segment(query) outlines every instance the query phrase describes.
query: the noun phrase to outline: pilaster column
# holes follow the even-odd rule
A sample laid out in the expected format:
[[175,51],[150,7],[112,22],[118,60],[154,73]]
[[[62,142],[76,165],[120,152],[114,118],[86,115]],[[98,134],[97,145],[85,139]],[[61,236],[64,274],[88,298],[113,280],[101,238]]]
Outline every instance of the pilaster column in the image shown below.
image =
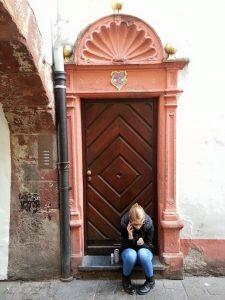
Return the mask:
[[79,97],[72,95],[67,95],[67,117],[68,129],[69,159],[71,167],[70,170],[70,188],[71,186],[70,195],[70,218],[72,255],[72,268],[76,268],[76,267],[81,261],[84,254],[84,245],[83,222],[83,194],[82,155],[82,141],[81,118],[81,101]]
[[164,244],[163,245],[163,251],[162,256],[165,262],[165,263],[169,265],[167,272],[171,274],[170,277],[174,275],[174,277],[182,277],[183,269],[183,255],[180,251],[180,231],[183,227],[183,221],[179,218],[176,207],[176,120],[177,98],[177,94],[168,94],[164,96],[165,120],[165,189],[164,194],[165,198],[164,205],[162,213],[161,225],[162,227]]

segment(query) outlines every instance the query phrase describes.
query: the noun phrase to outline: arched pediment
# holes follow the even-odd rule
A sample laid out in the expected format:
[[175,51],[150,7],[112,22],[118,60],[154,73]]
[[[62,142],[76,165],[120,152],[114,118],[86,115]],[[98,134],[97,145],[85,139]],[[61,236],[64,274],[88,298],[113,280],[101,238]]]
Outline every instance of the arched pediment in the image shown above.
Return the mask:
[[110,15],[95,22],[82,32],[76,44],[74,62],[78,65],[103,65],[138,64],[152,64],[162,62],[164,55],[164,51],[160,39],[153,29],[146,23],[142,20],[132,16],[126,15]]

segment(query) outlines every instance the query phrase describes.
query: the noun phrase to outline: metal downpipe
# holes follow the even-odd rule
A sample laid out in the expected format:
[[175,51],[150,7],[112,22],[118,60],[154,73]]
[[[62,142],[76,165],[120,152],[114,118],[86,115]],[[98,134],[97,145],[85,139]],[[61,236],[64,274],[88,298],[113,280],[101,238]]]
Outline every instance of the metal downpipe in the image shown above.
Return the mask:
[[66,105],[66,77],[64,71],[55,71],[54,74],[55,87],[54,85],[55,95],[56,123],[58,151],[58,161],[59,183],[60,209],[60,218],[61,250],[61,281],[70,281],[74,278],[71,275],[71,250],[70,227],[70,216],[69,193],[69,170],[68,151],[67,128]]

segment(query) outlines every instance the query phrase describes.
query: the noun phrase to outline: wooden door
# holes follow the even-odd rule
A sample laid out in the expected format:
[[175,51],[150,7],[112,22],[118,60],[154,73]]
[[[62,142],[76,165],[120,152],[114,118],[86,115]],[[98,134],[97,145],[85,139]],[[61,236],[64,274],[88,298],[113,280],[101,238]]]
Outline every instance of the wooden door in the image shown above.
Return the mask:
[[84,146],[85,160],[84,164],[85,182],[86,213],[85,217],[86,223],[85,233],[86,239],[86,254],[109,254],[113,248],[118,247],[120,238],[119,226],[122,215],[129,210],[132,204],[139,202],[151,216],[157,230],[156,195],[156,122],[155,104],[154,100],[107,101],[103,100],[90,100],[84,102],[83,114],[84,134]]

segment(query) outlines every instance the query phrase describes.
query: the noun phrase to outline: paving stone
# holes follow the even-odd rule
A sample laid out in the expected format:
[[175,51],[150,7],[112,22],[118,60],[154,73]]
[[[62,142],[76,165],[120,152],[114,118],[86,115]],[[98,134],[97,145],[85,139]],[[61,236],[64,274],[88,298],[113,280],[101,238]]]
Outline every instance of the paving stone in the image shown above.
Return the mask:
[[183,285],[185,290],[188,297],[188,299],[195,300],[205,300],[209,299],[209,295],[205,285],[203,283],[199,277],[186,277],[182,282]]
[[0,281],[0,294],[1,294],[10,290],[19,289],[21,284],[20,281]]
[[225,298],[225,286],[223,287],[217,287],[213,286],[215,287],[207,287],[207,290],[210,295],[224,295],[224,300]]
[[98,281],[92,280],[89,281],[85,280],[74,280],[70,282],[63,282],[57,281],[52,283],[50,287],[49,292],[50,299],[59,300],[77,300],[81,299],[84,300],[89,299],[87,300],[93,299],[98,285]]
[[22,298],[24,300],[29,300],[27,299],[38,300],[47,300],[50,298],[48,294],[49,288],[51,283],[49,282],[24,282],[21,284]]
[[181,281],[184,286],[191,287],[189,286],[194,287],[198,287],[203,286],[201,278],[197,277],[185,277],[187,278],[183,278],[185,279]]
[[0,283],[0,299],[3,300],[22,300],[22,298],[21,283],[18,281],[11,282],[3,281],[1,282]]
[[224,277],[220,278],[216,277],[207,277],[205,278],[201,278],[200,280],[202,284],[206,289],[210,295],[224,295],[224,300],[225,298],[225,279]]
[[166,299],[169,300],[188,300],[187,294],[186,293],[184,289],[175,289],[169,288],[171,289],[166,289],[165,291],[166,295]]
[[105,294],[107,295],[114,294],[116,290],[118,285],[118,281],[114,280],[106,280],[108,281],[103,280],[101,281],[99,281],[98,286],[96,292],[96,294]]
[[[124,300],[132,299],[136,299],[136,294],[132,295],[127,294],[123,289],[121,281],[113,281],[110,283],[106,281],[100,281],[97,289],[96,294],[94,299],[97,300],[103,299],[106,300],[106,299],[113,300],[119,299]],[[132,282],[135,286],[136,284],[135,280],[134,279]]]
[[224,295],[211,295],[209,299],[212,300],[224,300],[225,299]]
[[185,280],[183,280],[183,284],[187,293],[188,297],[192,300],[197,299],[199,300],[204,299],[225,299],[225,278],[223,277],[192,277],[188,278],[185,278]]
[[[122,294],[115,294],[106,296],[106,295],[101,294],[97,294],[96,296],[95,294],[94,300],[127,300],[131,299],[135,300],[136,299],[136,295]],[[77,299],[80,300],[82,299]]]
[[183,290],[184,288],[181,281],[179,280],[163,280],[163,284],[166,289],[173,289],[178,290],[176,289],[180,290]]
[[125,292],[124,292],[121,281],[99,281],[99,284],[95,295],[94,300],[115,300],[119,299],[124,300],[132,299],[136,299],[136,294],[134,295],[130,295]]
[[186,293],[188,297],[188,299],[195,300],[203,300],[203,299],[205,300],[210,299],[210,295],[207,292],[207,291],[199,287],[200,288],[194,287],[188,287],[190,288],[185,288]]

